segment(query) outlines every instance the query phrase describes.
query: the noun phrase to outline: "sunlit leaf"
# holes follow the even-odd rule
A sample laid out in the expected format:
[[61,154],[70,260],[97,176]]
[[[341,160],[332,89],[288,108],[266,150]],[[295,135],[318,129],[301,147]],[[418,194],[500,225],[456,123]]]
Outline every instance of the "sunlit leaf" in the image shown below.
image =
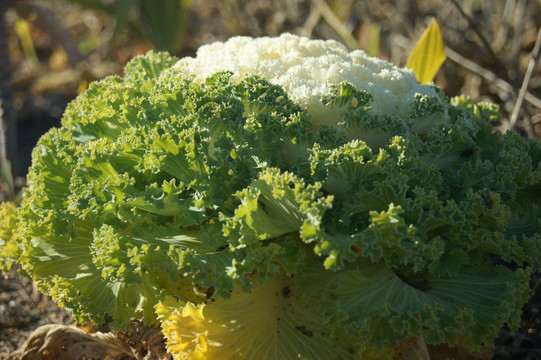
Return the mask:
[[423,34],[410,55],[406,64],[406,67],[412,69],[421,84],[425,84],[433,80],[437,72],[445,60],[446,59],[444,42],[439,27],[433,18],[432,22]]
[[367,51],[368,55],[375,57],[379,57],[379,56],[381,25],[377,23],[375,23],[370,25],[369,29],[369,33],[368,46]]
[[22,19],[17,19],[15,23],[15,30],[20,40],[25,55],[29,60],[36,61],[37,59],[36,51],[34,45],[30,32],[30,25],[26,20]]

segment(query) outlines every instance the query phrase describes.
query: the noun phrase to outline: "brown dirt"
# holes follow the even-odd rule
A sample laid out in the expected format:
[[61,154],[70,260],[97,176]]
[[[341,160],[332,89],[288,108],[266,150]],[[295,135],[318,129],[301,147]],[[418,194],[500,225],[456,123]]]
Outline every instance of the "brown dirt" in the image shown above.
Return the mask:
[[59,308],[51,299],[40,292],[30,280],[22,276],[13,268],[8,274],[0,272],[0,359],[5,359],[11,353],[20,347],[26,340],[31,332],[42,325],[49,324],[62,324],[69,325],[75,323],[71,315],[67,312]]

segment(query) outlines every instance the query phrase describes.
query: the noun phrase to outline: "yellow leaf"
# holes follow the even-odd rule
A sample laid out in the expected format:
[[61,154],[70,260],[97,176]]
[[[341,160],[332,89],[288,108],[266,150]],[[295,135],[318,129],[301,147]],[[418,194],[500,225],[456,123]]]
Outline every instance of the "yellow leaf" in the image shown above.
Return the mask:
[[432,22],[423,34],[410,55],[406,64],[406,67],[412,69],[420,83],[423,84],[433,81],[434,77],[446,58],[444,42],[439,27],[433,18]]
[[368,44],[367,54],[374,57],[379,57],[380,38],[381,26],[377,23],[375,23],[370,25],[369,29],[369,33]]
[[30,27],[29,23],[23,19],[17,19],[15,23],[15,29],[16,33],[19,38],[22,47],[26,57],[31,61],[37,61],[37,57],[36,52],[33,41],[31,36]]

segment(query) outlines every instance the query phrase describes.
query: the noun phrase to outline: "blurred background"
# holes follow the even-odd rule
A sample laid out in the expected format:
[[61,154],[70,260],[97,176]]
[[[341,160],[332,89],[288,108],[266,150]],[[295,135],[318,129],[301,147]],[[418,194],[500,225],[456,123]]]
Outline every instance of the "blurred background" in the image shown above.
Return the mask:
[[[58,126],[66,104],[86,89],[91,81],[113,74],[122,74],[123,67],[128,60],[151,49],[168,51],[180,57],[194,56],[199,46],[239,35],[256,36],[276,36],[284,32],[322,39],[335,39],[351,49],[362,49],[371,55],[380,57],[403,67],[411,50],[431,20],[435,18],[441,29],[446,46],[447,59],[434,81],[449,96],[465,94],[477,101],[488,101],[500,105],[503,115],[500,130],[512,129],[525,136],[541,138],[541,62],[539,58],[539,46],[541,42],[541,0],[210,0],[0,0],[0,88],[2,127],[0,133],[0,201],[14,199],[24,184],[24,177],[30,164],[31,151],[39,138],[49,127]],[[541,343],[539,317],[535,321],[532,313],[539,310],[539,299],[530,304],[523,333],[534,330],[532,341]],[[520,340],[504,336],[504,340],[513,343]]]

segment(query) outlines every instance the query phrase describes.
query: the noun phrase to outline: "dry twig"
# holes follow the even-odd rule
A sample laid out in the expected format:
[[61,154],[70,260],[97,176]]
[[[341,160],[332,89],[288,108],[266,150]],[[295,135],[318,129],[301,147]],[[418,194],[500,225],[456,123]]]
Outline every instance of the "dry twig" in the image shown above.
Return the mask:
[[535,45],[533,50],[531,56],[526,73],[512,113],[510,119],[509,124],[509,128],[512,129],[515,127],[522,104],[527,92],[528,85],[531,78],[532,73],[537,61],[538,61],[540,56],[541,38],[541,26],[538,32],[538,34]]
[[[459,54],[459,53],[448,47],[446,47],[446,54],[448,58],[470,71],[479,75],[495,85],[502,90],[511,94],[515,93],[514,89],[512,85],[506,81],[502,79],[492,72],[486,69],[474,62],[470,60]],[[524,99],[533,105],[541,109],[541,100],[531,93],[526,91],[524,95]]]
[[351,35],[351,31],[348,29],[346,27],[334,13],[327,3],[327,2],[323,0],[318,0],[316,6],[320,8],[318,9],[322,17],[341,38],[350,50],[358,49],[359,47],[358,43],[354,36]]
[[493,59],[496,66],[501,76],[503,76],[506,81],[510,82],[510,80],[505,69],[501,63],[500,59],[495,53],[492,48],[492,47],[484,35],[480,32],[478,28],[471,18],[464,10],[457,0],[450,0],[455,6],[461,14],[467,21],[470,27],[475,33],[478,37],[482,43]]

